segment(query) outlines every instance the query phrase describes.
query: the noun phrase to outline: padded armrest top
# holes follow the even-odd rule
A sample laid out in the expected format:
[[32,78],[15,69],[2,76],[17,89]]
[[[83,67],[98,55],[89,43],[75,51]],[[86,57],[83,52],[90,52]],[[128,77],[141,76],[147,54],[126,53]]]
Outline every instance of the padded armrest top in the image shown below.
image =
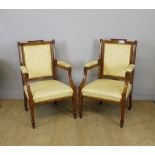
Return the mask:
[[86,63],[84,67],[88,67],[88,68],[98,64],[98,60],[91,60],[93,61],[88,61],[90,62]]
[[132,72],[134,70],[135,66],[134,64],[130,64],[126,70],[126,72]]
[[28,73],[28,71],[26,67],[24,66],[20,66],[21,71],[23,74]]
[[57,61],[57,65],[61,67],[70,68],[71,66],[71,65],[63,61]]

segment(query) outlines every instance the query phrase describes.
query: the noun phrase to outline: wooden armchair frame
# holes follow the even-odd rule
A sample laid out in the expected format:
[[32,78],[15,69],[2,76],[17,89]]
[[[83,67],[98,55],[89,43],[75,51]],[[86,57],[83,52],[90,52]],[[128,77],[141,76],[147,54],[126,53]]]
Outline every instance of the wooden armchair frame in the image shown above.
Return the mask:
[[[121,112],[120,126],[122,129],[124,122],[125,111],[126,101],[127,101],[126,96],[128,86],[129,82],[132,86],[133,85],[134,75],[134,69],[136,54],[137,41],[128,41],[125,39],[116,39],[106,40],[100,39],[100,55],[98,60],[96,61],[92,61],[87,63],[84,68],[84,74],[83,79],[78,89],[79,101],[79,115],[81,119],[83,115],[83,97],[89,98],[100,101],[100,104],[102,104],[102,101],[114,103],[118,103],[120,104]],[[83,96],[82,93],[82,89],[86,84],[87,77],[88,71],[96,67],[97,67],[98,67],[98,79],[106,78],[110,78],[120,80],[124,80],[125,82],[124,88],[122,94],[121,100],[118,102],[117,102],[113,100],[109,100],[101,98],[98,98],[90,96]],[[130,52],[130,60],[129,65],[130,67],[126,70],[125,77],[113,76],[104,75],[103,73],[104,67],[104,43],[108,43],[125,44],[129,44],[132,46]],[[129,100],[129,104],[128,109],[130,110],[132,107],[132,91],[131,89],[128,100]]]
[[[57,105],[57,101],[62,101],[68,99],[72,99],[73,109],[73,114],[74,120],[76,117],[76,88],[74,82],[72,78],[72,70],[70,65],[62,61],[57,61],[55,58],[55,40],[50,41],[36,40],[34,41],[30,41],[22,43],[18,42],[17,43],[19,55],[20,64],[21,68],[22,84],[27,86],[27,90],[29,98],[29,100],[28,100],[24,90],[24,106],[26,111],[28,111],[28,104],[29,104],[31,115],[31,119],[32,127],[35,128],[35,121],[34,112],[35,102],[33,99],[33,95],[30,88],[29,81],[42,80],[51,79],[49,78],[56,80],[57,78],[56,71],[56,67],[58,67],[66,71],[67,71],[70,85],[73,90],[73,96],[71,97],[66,97],[53,100],[48,100],[41,102],[37,102],[37,104],[46,103],[55,102],[55,105]],[[52,52],[51,57],[52,61],[51,62],[53,63],[51,67],[52,71],[53,74],[51,76],[47,76],[34,78],[30,78],[25,66],[25,58],[23,52],[23,46],[26,45],[42,45],[45,44],[50,44],[51,54]]]

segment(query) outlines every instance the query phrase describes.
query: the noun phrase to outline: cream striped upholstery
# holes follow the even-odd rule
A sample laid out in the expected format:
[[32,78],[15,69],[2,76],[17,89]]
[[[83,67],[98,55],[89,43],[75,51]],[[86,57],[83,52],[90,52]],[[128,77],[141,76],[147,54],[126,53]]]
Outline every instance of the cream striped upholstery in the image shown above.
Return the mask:
[[129,65],[131,49],[131,45],[129,44],[125,44],[105,43],[104,46],[104,54],[103,52],[104,58],[104,62],[103,66],[104,64],[103,74],[105,75],[116,76],[125,77],[125,73],[127,68]]
[[52,61],[51,57],[52,57],[51,51],[50,44],[41,44],[37,45],[24,45],[23,48],[23,52],[25,60],[25,65],[28,71],[29,76],[30,80],[32,78],[34,78],[46,76],[52,76]]

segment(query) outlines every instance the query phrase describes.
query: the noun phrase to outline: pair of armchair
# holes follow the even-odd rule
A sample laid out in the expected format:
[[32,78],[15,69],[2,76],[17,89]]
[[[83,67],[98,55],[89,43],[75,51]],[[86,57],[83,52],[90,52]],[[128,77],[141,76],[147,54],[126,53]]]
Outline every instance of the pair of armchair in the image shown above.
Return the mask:
[[[36,41],[30,41],[23,43],[17,42],[18,47],[20,64],[24,94],[24,106],[26,111],[30,108],[31,115],[31,119],[32,127],[35,128],[34,108],[36,104],[47,102],[53,102],[57,105],[57,101],[68,99],[72,99],[73,109],[73,117],[76,118],[76,87],[73,81],[71,72],[72,70],[70,64],[62,61],[57,61],[55,58],[55,40],[49,41],[38,40]],[[121,114],[120,127],[123,127],[126,101],[129,100],[129,105],[128,109],[131,109],[132,103],[132,89],[134,73],[137,41],[128,41],[125,39],[120,39],[102,40],[101,38],[100,43],[101,47],[101,51],[99,60],[95,60],[90,62],[85,65],[84,70],[84,76],[79,88],[78,94],[79,98],[79,112],[80,118],[82,118],[83,112],[83,98],[86,97],[98,100],[102,103],[102,101],[106,101],[110,102],[119,103],[121,108]],[[64,69],[68,72],[69,82],[70,86],[67,85],[57,80],[56,71],[57,67]],[[98,79],[86,85],[87,71],[95,67],[99,67]]]

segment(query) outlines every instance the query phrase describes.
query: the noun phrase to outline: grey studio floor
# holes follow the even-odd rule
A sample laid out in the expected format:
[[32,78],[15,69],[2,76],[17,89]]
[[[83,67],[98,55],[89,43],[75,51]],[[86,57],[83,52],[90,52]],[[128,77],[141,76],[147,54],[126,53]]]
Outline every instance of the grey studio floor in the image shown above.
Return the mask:
[[119,105],[116,104],[104,103],[101,105],[95,101],[91,101],[87,100],[84,104],[84,114],[81,120],[78,116],[75,121],[72,116],[72,107],[70,101],[66,102],[59,102],[56,107],[53,103],[36,106],[35,113],[36,111],[36,128],[35,130],[31,128],[30,117],[30,113],[25,111],[23,107],[23,100],[1,100],[0,103],[2,106],[0,109],[0,145],[4,146],[13,145],[22,145],[26,146],[41,145],[49,145],[54,146],[58,145],[63,146],[76,146],[74,145],[83,146],[94,146],[98,145],[100,146],[104,145],[108,146],[123,145],[127,146],[128,145],[134,146],[135,145],[155,145],[155,104],[151,101],[134,101],[133,107],[131,111],[126,110],[125,124],[123,130],[119,126],[119,121],[120,117],[119,112]]

